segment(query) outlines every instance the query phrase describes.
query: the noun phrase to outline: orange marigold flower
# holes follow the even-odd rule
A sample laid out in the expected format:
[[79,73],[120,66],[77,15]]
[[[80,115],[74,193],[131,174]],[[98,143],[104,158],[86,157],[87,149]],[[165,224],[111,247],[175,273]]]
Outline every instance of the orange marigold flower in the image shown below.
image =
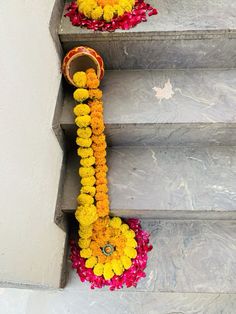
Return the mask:
[[87,73],[87,87],[93,89],[95,89],[99,87],[100,82],[95,72],[91,72]]
[[108,182],[106,178],[101,178],[96,180],[96,185],[107,184]]
[[101,112],[93,111],[92,112],[90,115],[92,119],[95,118],[99,118],[97,119],[103,120],[103,114]]
[[105,151],[105,150],[107,146],[106,142],[103,143],[99,145],[93,144],[91,145],[93,146],[91,146],[94,151],[100,151],[98,152],[104,151]]
[[108,192],[108,188],[106,184],[99,184],[101,185],[97,185],[96,188],[97,192],[101,192],[106,193]]
[[102,192],[97,192],[95,196],[96,201],[102,201],[106,199],[108,200],[108,195],[106,193]]
[[97,135],[101,135],[103,132],[105,128],[103,121],[95,117],[96,118],[91,119],[91,125],[93,132],[93,134]]
[[108,172],[108,168],[107,165],[103,164],[105,165],[97,165],[95,169],[96,174],[98,172]]
[[92,135],[92,141],[97,145],[103,144],[106,140],[106,138],[104,134],[99,134],[101,135]]
[[97,207],[97,213],[99,217],[103,217],[109,214],[109,203],[108,199],[104,199],[103,201],[97,201],[96,205]]
[[94,151],[94,155],[95,159],[98,158],[98,159],[103,158],[107,157],[106,156],[106,150],[102,150],[104,151]]
[[98,172],[95,174],[96,178],[97,179],[101,179],[106,178],[106,173],[104,172]]
[[99,89],[91,89],[87,92],[89,92],[89,98],[94,99],[98,99],[98,100],[102,98],[102,91]]
[[86,74],[92,73],[96,73],[95,69],[94,68],[90,68],[86,70]]
[[104,113],[103,112],[103,107],[102,102],[95,100],[89,103],[90,107],[91,113],[96,112]]

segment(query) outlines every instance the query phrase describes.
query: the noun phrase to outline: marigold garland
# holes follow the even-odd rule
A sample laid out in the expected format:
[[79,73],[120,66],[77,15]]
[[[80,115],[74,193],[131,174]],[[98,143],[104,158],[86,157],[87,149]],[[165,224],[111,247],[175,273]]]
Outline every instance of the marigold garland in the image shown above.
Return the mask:
[[71,22],[75,26],[80,26],[85,27],[89,29],[101,31],[107,31],[111,32],[120,29],[127,30],[133,27],[142,22],[147,22],[147,15],[150,16],[158,14],[157,10],[150,5],[145,3],[144,0],[77,0],[77,2],[71,2],[66,8],[66,12],[65,16],[69,17]]
[[71,259],[82,281],[86,280],[92,283],[92,287],[101,287],[105,285],[111,285],[111,290],[122,287],[125,283],[127,286],[135,286],[140,278],[145,276],[143,271],[146,265],[147,253],[150,248],[148,244],[148,234],[141,230],[140,223],[136,220],[131,220],[126,224],[118,217],[109,218],[109,202],[107,180],[107,176],[108,168],[106,162],[106,139],[104,133],[103,109],[102,96],[102,91],[98,88],[100,83],[94,69],[90,69],[85,72],[78,72],[74,74],[73,80],[77,88],[73,95],[77,103],[74,108],[75,119],[75,123],[78,127],[76,142],[78,146],[77,154],[81,157],[78,173],[81,178],[81,188],[80,193],[77,198],[78,204],[75,215],[80,225],[78,233],[79,234],[78,247],[73,241],[71,252]]

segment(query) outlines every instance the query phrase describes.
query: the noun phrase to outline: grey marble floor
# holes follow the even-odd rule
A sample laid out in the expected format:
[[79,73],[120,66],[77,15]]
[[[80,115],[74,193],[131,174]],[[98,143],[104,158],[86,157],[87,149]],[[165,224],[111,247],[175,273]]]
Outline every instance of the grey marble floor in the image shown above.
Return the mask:
[[[143,144],[152,145],[197,145],[201,143],[234,145],[236,141],[236,69],[220,69],[208,70],[198,69],[181,70],[119,71],[107,71],[102,84],[104,95],[104,117],[106,125],[106,132],[109,145],[138,145]],[[72,108],[74,103],[70,89],[65,98],[60,124],[70,138],[75,134],[74,119]]]
[[[137,70],[107,71],[102,84],[104,103],[105,124],[109,124],[122,125],[135,123],[138,124],[181,124],[185,123],[189,124],[212,123],[236,123],[236,69],[192,69],[176,70]],[[61,121],[61,125],[74,124],[74,116],[72,111],[72,107],[74,103],[71,90],[66,94]]]
[[77,291],[66,289],[62,291],[37,291],[21,289],[0,288],[0,314],[79,314],[236,314],[236,294],[198,294],[158,293],[129,293],[121,292],[117,293],[107,292],[102,292],[96,293],[92,291],[82,292],[78,293]]
[[[152,146],[128,147],[112,147],[108,153],[110,198],[111,202],[111,210],[113,214],[132,217],[147,217],[179,219],[191,218],[204,219],[231,219],[235,217],[236,192],[235,188],[236,172],[236,147],[213,146],[197,148],[177,147],[160,148]],[[79,167],[79,161],[77,156],[72,155],[68,158],[68,163],[63,194],[62,209],[66,212],[76,210],[76,196],[79,190],[80,180],[75,170]]]

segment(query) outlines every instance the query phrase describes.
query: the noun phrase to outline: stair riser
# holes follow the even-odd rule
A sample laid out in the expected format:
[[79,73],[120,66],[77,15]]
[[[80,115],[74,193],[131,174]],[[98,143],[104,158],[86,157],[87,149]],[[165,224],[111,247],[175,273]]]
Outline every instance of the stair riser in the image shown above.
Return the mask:
[[[108,146],[116,146],[131,145],[129,146],[146,145],[171,146],[180,145],[194,146],[205,145],[235,145],[236,141],[236,128],[226,124],[222,125],[213,124],[199,125],[173,125],[145,125],[130,124],[126,125],[106,125],[106,132]],[[73,142],[74,144],[76,135],[76,127],[73,125],[61,125],[67,138],[68,143]]]
[[198,39],[186,39],[182,39],[181,35],[169,39],[165,37],[151,37],[146,39],[141,36],[140,38],[128,38],[116,40],[114,39],[106,40],[86,39],[78,41],[72,36],[61,37],[63,48],[67,51],[76,46],[82,45],[89,46],[97,50],[102,56],[104,60],[106,69],[160,69],[183,68],[228,68],[235,67],[236,63],[236,57],[235,52],[236,42],[236,38],[230,38],[229,34],[221,35],[209,35],[210,38],[205,38],[201,39],[201,34]]

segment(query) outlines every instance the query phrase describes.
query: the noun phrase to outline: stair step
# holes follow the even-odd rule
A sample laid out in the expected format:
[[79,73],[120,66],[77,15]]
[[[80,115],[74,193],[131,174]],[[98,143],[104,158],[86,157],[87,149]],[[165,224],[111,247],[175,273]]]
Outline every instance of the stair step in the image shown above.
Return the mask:
[[150,4],[159,9],[159,14],[148,19],[148,23],[142,23],[134,28],[127,31],[117,31],[113,33],[100,32],[96,32],[72,26],[68,18],[63,17],[59,29],[59,36],[65,50],[68,50],[78,45],[85,45],[90,46],[97,50],[103,57],[107,69],[152,68],[221,67],[234,67],[236,62],[235,48],[236,46],[236,21],[235,17],[236,5],[235,1],[225,0],[226,1],[204,0],[181,0],[177,1],[169,0],[149,0]]
[[[236,141],[236,69],[215,70],[192,69],[190,70],[139,70],[107,71],[102,84],[104,95],[105,118],[107,139],[109,145],[138,145],[142,144],[153,145],[173,145],[178,144],[193,145],[201,143],[234,145]],[[66,94],[60,123],[67,136],[74,141],[75,132],[74,117],[72,110],[74,102],[72,98],[72,90],[68,89]],[[160,88],[155,90],[152,88]]]
[[[236,147],[215,146],[197,148],[181,147],[170,147],[166,148],[153,146],[137,147],[131,147],[122,146],[108,149],[109,181],[109,189],[111,204],[111,214],[128,217],[179,219],[236,219]],[[77,208],[76,197],[80,188],[80,181],[77,171],[79,164],[78,157],[70,153],[68,159],[62,202],[62,210],[67,213],[72,212]]]
[[[142,220],[142,226],[145,230],[149,231],[151,235],[150,239],[154,249],[148,254],[149,258],[146,273],[146,278],[141,280],[136,289],[124,289],[123,293],[127,294],[135,292],[147,292],[204,293],[236,293],[236,221],[204,221],[154,220]],[[68,287],[78,292],[88,291],[89,284],[81,283],[75,271],[71,271]],[[230,311],[224,313],[234,313]],[[202,311],[195,313],[203,313]],[[219,312],[211,312],[215,314]]]

